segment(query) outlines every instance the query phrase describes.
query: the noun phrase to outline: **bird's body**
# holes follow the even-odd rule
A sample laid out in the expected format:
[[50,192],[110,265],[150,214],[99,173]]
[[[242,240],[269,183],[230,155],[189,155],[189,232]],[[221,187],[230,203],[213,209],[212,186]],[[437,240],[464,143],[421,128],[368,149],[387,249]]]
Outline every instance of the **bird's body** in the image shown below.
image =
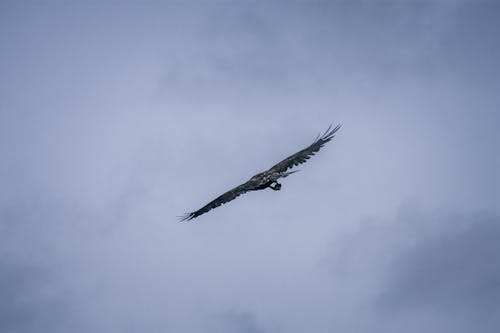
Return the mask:
[[[270,168],[270,170],[260,173],[252,177],[248,182],[252,187],[251,190],[259,190],[264,189],[269,187],[274,190],[279,190],[281,185],[276,181],[280,178],[283,178],[298,171],[284,172],[276,172]],[[272,186],[274,183],[274,187]],[[278,186],[278,188],[275,187]]]
[[249,191],[264,190],[262,189],[270,188],[276,191],[281,190],[281,184],[277,182],[280,178],[284,178],[298,171],[287,171],[288,169],[305,162],[318,151],[324,144],[332,139],[341,126],[339,125],[332,129],[331,126],[308,147],[290,156],[272,167],[268,170],[257,174],[252,177],[246,182],[221,195],[203,207],[196,211],[186,214],[181,217],[181,221],[190,220],[209,211],[210,210],[234,199],[240,195]]

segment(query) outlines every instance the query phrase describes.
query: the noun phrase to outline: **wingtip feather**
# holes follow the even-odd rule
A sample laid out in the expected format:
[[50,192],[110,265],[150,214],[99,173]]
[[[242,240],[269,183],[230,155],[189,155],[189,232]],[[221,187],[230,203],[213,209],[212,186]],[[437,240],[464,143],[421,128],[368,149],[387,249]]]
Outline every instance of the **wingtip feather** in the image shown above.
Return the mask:
[[187,213],[181,216],[177,216],[177,217],[179,220],[179,222],[183,222],[188,221],[194,218],[195,217],[194,215],[196,214],[192,213]]
[[325,141],[329,141],[333,138],[335,133],[342,127],[342,124],[337,124],[332,130],[332,125],[330,125],[325,133],[321,136],[320,140]]

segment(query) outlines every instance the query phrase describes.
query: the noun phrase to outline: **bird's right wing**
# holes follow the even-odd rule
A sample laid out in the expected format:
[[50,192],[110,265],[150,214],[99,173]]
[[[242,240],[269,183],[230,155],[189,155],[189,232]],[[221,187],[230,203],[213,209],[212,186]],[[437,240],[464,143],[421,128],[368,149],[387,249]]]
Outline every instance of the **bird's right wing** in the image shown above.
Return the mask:
[[249,181],[236,187],[232,189],[221,195],[203,207],[198,210],[184,215],[180,217],[180,221],[186,221],[190,220],[211,210],[221,205],[233,200],[240,195],[249,191],[255,188],[251,181]]
[[341,125],[340,124],[333,128],[332,130],[331,126],[310,145],[309,146],[290,156],[285,159],[272,167],[271,167],[270,171],[277,173],[284,172],[289,169],[300,164],[304,163],[312,156],[322,148],[324,144],[328,142],[334,137],[336,132],[340,129]]

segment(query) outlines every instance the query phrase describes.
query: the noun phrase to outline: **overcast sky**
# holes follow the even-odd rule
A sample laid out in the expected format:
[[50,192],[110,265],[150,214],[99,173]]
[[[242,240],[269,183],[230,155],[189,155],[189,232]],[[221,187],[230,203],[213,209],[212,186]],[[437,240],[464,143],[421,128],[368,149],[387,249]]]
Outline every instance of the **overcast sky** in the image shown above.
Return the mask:
[[[497,147],[500,140],[500,6],[492,1],[274,2],[260,1],[166,2],[154,1],[0,2],[0,302],[0,332],[168,332],[179,333],[346,332],[497,332],[500,325],[500,155]],[[283,182],[282,190],[251,192],[188,223],[178,223],[176,216],[192,211],[305,146],[330,124],[344,124],[333,141]]]

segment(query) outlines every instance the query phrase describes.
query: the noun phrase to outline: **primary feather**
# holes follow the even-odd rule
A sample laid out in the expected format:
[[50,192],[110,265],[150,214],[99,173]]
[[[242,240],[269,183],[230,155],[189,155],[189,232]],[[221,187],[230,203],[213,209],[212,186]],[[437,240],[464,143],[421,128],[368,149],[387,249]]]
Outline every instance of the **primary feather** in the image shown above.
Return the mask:
[[333,128],[332,130],[331,126],[310,145],[298,152],[288,157],[271,168],[274,172],[283,172],[293,167],[306,162],[307,160],[322,148],[324,144],[328,142],[334,137],[336,132],[340,129],[341,125],[340,124]]

